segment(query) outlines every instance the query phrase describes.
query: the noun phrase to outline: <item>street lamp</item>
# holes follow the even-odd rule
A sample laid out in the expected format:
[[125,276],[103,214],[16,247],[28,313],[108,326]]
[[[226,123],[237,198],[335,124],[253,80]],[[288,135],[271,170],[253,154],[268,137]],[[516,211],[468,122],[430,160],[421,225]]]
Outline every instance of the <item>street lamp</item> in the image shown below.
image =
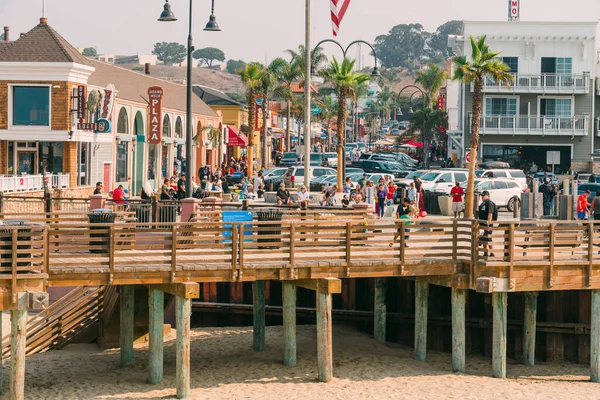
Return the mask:
[[[370,47],[373,53],[374,61],[374,67],[371,73],[371,77],[376,77],[381,76],[377,64],[377,60],[376,51],[373,46],[369,43],[363,40],[356,40],[350,43],[344,48],[338,41],[331,39],[324,39],[317,44],[314,48],[311,53],[318,49],[322,44],[327,43],[335,43],[342,51],[344,59],[345,58],[350,47],[356,44],[360,43],[365,44]],[[346,173],[345,148],[343,152],[342,169],[342,175],[345,179]],[[342,138],[343,140],[343,144],[345,144],[345,138],[346,134],[345,127],[345,120],[344,122],[344,134]],[[311,64],[310,71],[313,76],[316,72]],[[353,114],[355,111],[353,109]],[[340,143],[337,144],[340,145]]]
[[[185,171],[187,176],[186,185],[186,197],[192,197],[193,184],[192,184],[194,169],[195,169],[193,153],[193,139],[192,116],[192,53],[194,49],[192,42],[192,0],[189,0],[189,31],[187,45],[187,66],[186,89],[186,167]],[[178,21],[171,9],[169,2],[166,0],[163,11],[158,19],[161,22],[167,22]],[[220,31],[214,12],[214,0],[212,0],[211,14],[209,20],[204,29],[206,31]]]

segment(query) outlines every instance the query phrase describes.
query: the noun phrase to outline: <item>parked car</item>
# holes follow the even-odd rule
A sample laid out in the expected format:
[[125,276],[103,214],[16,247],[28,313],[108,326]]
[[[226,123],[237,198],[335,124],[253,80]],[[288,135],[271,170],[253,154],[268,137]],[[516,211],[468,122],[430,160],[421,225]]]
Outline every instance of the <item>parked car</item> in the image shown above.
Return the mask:
[[579,195],[583,194],[586,190],[590,190],[591,193],[587,201],[591,203],[596,194],[596,190],[600,190],[600,183],[583,183],[582,185],[578,186],[578,195]]
[[400,129],[395,128],[390,131],[390,135],[396,136],[400,136],[402,133]]
[[543,181],[545,176],[549,179],[550,179],[552,184],[557,185],[558,185],[558,178],[551,172],[537,172],[535,175],[535,179],[537,179],[540,183],[544,183],[541,181]]
[[352,174],[361,174],[361,175],[365,173],[364,169],[352,167],[347,167],[346,170],[345,170],[347,175]]
[[482,163],[479,164],[479,168],[486,169],[506,169],[510,168],[510,164],[506,162],[500,161],[490,161]]
[[280,164],[281,167],[287,167],[300,165],[301,156],[299,155],[295,152],[285,152],[282,157]]
[[398,152],[394,153],[387,153],[380,152],[376,153],[364,153],[360,155],[360,160],[382,160],[398,162],[402,161],[403,162],[410,166],[416,166],[417,161],[413,159],[405,153]]
[[[296,186],[300,185],[304,183],[304,167],[289,167],[287,170],[288,174],[288,178],[284,175],[280,177],[271,179],[265,179],[265,186],[269,186],[272,181],[273,184],[273,189],[277,188],[279,184],[283,181],[287,186]],[[336,175],[336,170],[331,168],[323,167],[313,167],[315,168],[310,168],[311,174],[310,180],[318,177],[324,175]]]
[[[579,186],[585,183],[593,183],[591,182],[590,181],[590,177],[593,175],[589,173],[577,173],[574,178]],[[595,183],[595,178],[594,181]]]
[[402,130],[406,130],[410,126],[410,122],[408,121],[400,121],[398,125],[398,129]]
[[338,164],[338,157],[337,153],[333,152],[326,152],[328,153],[323,153],[323,166],[327,167],[336,168],[337,168]]
[[390,163],[390,162],[370,160],[364,160],[359,162],[360,167],[366,172],[376,173],[380,173],[386,175],[391,175],[396,178],[403,178],[408,175],[409,171],[402,169],[399,164]]
[[449,194],[456,181],[461,183],[467,181],[468,174],[468,170],[446,170],[434,171],[428,172],[420,177],[422,184],[422,190],[424,190]]
[[410,183],[413,182],[415,177],[420,177],[425,174],[431,171],[432,170],[417,170],[410,173],[404,178],[395,180],[395,182],[398,186],[400,188],[404,188],[409,187]]
[[522,170],[512,169],[489,169],[481,172],[478,176],[482,178],[511,178],[517,182],[522,188],[527,188],[527,179],[525,174]]
[[[513,179],[501,178],[484,178],[475,180],[475,195],[478,195],[486,189],[490,194],[490,199],[499,207],[505,207],[508,211],[513,212],[515,205],[520,203],[520,196],[524,189]],[[461,185],[466,191],[467,182],[462,182]]]
[[272,168],[268,170],[263,173],[264,177],[264,179],[275,177],[279,177],[283,176],[287,168],[277,167],[276,168]]
[[310,156],[310,166],[322,166],[324,158],[323,153],[311,153]]

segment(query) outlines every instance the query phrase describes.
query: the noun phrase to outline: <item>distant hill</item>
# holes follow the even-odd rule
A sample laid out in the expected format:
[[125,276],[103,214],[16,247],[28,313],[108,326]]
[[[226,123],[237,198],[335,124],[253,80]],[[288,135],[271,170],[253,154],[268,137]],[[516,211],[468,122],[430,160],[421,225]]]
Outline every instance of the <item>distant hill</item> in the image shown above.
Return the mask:
[[[246,91],[238,75],[231,74],[227,72],[205,68],[198,68],[194,67],[192,70],[192,78],[193,84],[203,85],[220,90],[227,93],[237,93],[242,94]],[[151,66],[151,75],[158,78],[179,82],[185,82],[187,71],[186,67],[159,65]],[[126,65],[121,66],[138,72],[143,73],[144,66],[136,64]]]

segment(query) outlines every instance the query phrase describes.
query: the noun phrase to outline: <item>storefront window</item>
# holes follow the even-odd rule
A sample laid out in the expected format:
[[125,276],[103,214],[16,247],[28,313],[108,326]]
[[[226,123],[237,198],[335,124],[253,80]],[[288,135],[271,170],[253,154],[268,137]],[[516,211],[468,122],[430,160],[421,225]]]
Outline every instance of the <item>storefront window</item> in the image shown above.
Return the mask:
[[156,145],[149,144],[148,147],[148,161],[147,168],[148,166],[147,179],[150,180],[154,180],[156,179],[156,175],[157,152]]
[[128,152],[129,142],[122,141],[117,145],[116,166],[116,182],[123,182],[127,181]]
[[14,142],[8,142],[8,151],[7,168],[7,172],[10,176],[10,174],[15,174],[14,167]]
[[63,142],[39,142],[39,151],[40,173],[45,173],[54,174],[63,173]]
[[90,177],[91,171],[89,174],[88,172],[90,151],[90,143],[78,143],[78,170],[79,176],[78,181],[80,186],[85,186],[90,185],[91,175]]

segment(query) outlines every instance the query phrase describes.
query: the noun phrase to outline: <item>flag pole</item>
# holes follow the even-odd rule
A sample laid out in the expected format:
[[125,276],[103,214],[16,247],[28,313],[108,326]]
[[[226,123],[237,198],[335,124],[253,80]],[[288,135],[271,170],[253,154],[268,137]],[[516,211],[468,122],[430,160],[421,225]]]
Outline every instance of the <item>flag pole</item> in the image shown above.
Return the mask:
[[310,192],[310,179],[311,175],[310,170],[310,166],[311,118],[311,50],[310,31],[311,27],[310,18],[310,0],[306,0],[305,33],[305,86],[304,90],[305,96],[305,111],[304,120],[305,124],[304,157],[304,183],[307,189],[307,192]]

